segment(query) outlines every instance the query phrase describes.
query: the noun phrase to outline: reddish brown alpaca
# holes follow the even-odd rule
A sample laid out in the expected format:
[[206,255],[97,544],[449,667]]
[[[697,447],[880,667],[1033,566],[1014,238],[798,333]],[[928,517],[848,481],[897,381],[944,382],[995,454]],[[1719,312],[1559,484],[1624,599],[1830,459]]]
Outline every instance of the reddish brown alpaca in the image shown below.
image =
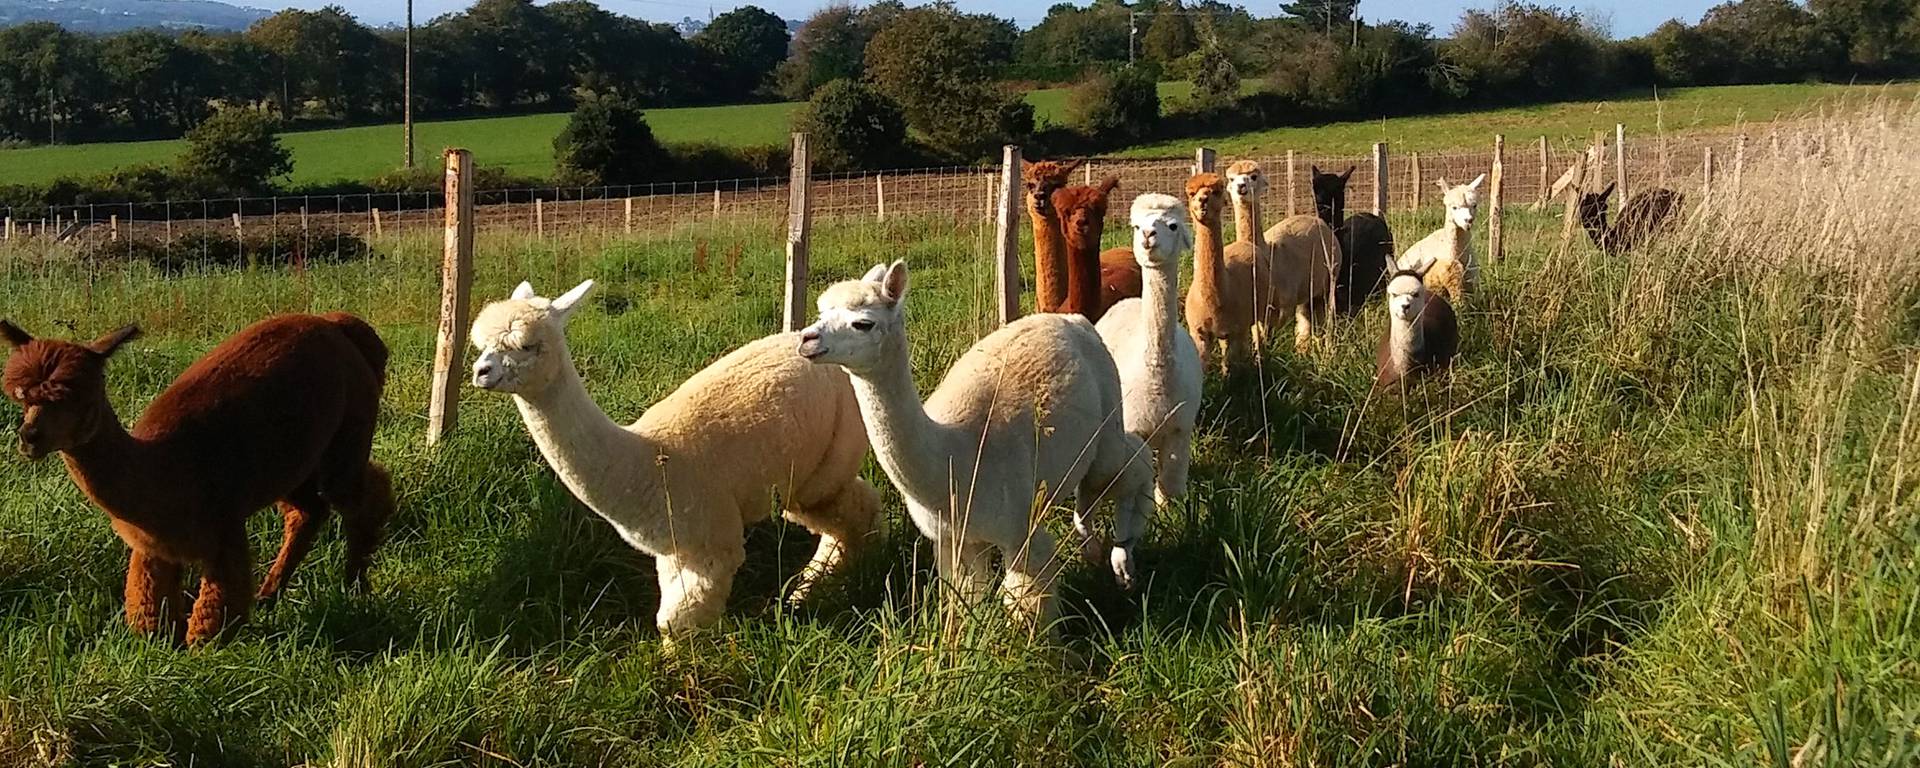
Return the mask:
[[[126,619],[135,631],[150,635],[166,628],[191,645],[213,640],[244,619],[254,595],[245,521],[254,511],[277,502],[286,520],[281,552],[257,593],[261,600],[274,597],[306,555],[333,506],[341,510],[346,537],[349,585],[364,590],[369,562],[394,503],[388,474],[369,459],[388,351],[372,328],[351,315],[283,315],[264,320],[234,335],[190,367],[150,405],[130,434],[121,424],[107,398],[104,373],[109,356],[139,332],[130,325],[85,345],[37,338],[1,320],[0,335],[14,348],[0,377],[7,395],[25,408],[20,450],[31,459],[60,451],[73,481],[110,516],[114,530],[132,549],[126,584]],[[201,569],[200,592],[187,622],[181,586],[182,571],[191,564]]]
[[1108,178],[1097,186],[1074,186],[1055,191],[1052,198],[1053,206],[1061,220],[1067,247],[1067,298],[1059,312],[1084,316],[1091,322],[1097,322],[1105,310],[1101,287],[1101,243],[1110,192],[1119,184],[1118,178]]
[[1067,248],[1062,231],[1062,224],[1057,211],[1052,204],[1052,193],[1068,185],[1070,173],[1082,163],[1076,160],[1065,164],[1042,160],[1028,165],[1022,171],[1029,217],[1034,231],[1036,312],[1056,314],[1067,299]]

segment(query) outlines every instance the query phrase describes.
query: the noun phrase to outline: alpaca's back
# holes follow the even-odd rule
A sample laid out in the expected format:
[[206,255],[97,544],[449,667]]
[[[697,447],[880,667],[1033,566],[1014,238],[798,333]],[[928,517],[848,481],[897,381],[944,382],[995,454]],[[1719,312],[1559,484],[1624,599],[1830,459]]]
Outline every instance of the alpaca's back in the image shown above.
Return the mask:
[[1684,195],[1666,188],[1653,188],[1634,194],[1623,207],[1615,236],[1619,249],[1628,250],[1644,242],[1653,235],[1674,223],[1684,202]]
[[1365,303],[1384,289],[1385,262],[1394,253],[1394,242],[1392,233],[1384,218],[1370,212],[1351,215],[1335,233],[1340,241],[1343,257],[1339,287],[1336,293],[1339,308],[1345,312],[1357,312]]
[[[783,497],[806,503],[838,492],[857,472],[868,449],[867,435],[846,372],[838,366],[815,365],[798,355],[799,333],[782,333],[749,342],[692,376],[673,392],[649,409],[633,427],[658,443],[670,468],[677,452],[691,459],[674,469],[690,476],[725,478],[724,486],[752,496],[777,488]],[[757,506],[751,513],[765,514],[765,506]],[[737,467],[725,464],[737,458]]]
[[1456,230],[1449,226],[1444,225],[1409,248],[1400,256],[1397,262],[1401,269],[1412,269],[1430,261],[1432,266],[1426,272],[1425,283],[1431,293],[1456,303],[1462,301],[1471,285],[1471,263],[1470,242],[1464,238],[1457,239]]
[[1284,219],[1267,230],[1264,237],[1269,245],[1272,280],[1273,302],[1282,305],[1304,304],[1330,295],[1341,259],[1339,243],[1332,228],[1315,215],[1299,214]]

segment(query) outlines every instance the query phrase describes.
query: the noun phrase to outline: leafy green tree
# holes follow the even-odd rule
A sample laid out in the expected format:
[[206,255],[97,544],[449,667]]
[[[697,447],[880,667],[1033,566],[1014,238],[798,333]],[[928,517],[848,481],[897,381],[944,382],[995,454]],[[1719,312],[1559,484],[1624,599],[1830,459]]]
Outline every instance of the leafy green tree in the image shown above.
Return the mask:
[[1041,22],[1020,36],[1016,60],[1023,65],[1056,70],[1077,69],[1090,64],[1123,62],[1127,60],[1130,18],[1128,7],[1117,3],[1100,3],[1084,8],[1068,3],[1060,3],[1053,6]]
[[1204,107],[1223,107],[1238,100],[1241,80],[1237,68],[1223,45],[1216,38],[1203,45],[1197,55],[1192,78],[1194,101]]
[[94,39],[71,33],[50,22],[36,22],[0,29],[0,135],[26,140],[47,141],[82,138],[100,127],[104,78],[99,70],[97,44]]
[[1442,50],[1460,81],[1460,90],[1481,101],[1502,103],[1559,100],[1605,93],[1618,86],[1606,77],[1596,75],[1596,62],[1601,62],[1606,41],[1598,38],[1577,13],[1526,3],[1508,2],[1491,11],[1468,10],[1457,25],[1449,45]]
[[878,31],[865,52],[867,78],[878,90],[900,104],[910,126],[926,138],[931,145],[960,159],[973,160],[987,155],[1001,144],[1016,140],[1032,131],[1032,108],[1020,97],[998,84],[997,76],[1010,60],[1016,34],[1009,22],[989,16],[962,14],[950,6],[936,5],[905,10]]
[[[195,87],[211,99],[230,105],[250,105],[271,99],[277,91],[277,80],[271,54],[244,35],[223,33],[215,34],[199,30],[189,30],[178,37],[180,44],[205,61],[206,72],[202,80]],[[203,105],[194,118],[182,125],[182,131],[204,119],[208,109]]]
[[227,108],[215,113],[187,134],[188,150],[180,159],[181,171],[187,175],[200,179],[227,194],[256,194],[271,191],[273,179],[291,174],[293,166],[292,154],[280,143],[276,134],[278,123],[271,115],[251,109]]
[[873,33],[872,25],[864,21],[868,11],[857,11],[846,5],[829,5],[812,15],[794,36],[791,55],[778,69],[779,88],[790,99],[806,99],[816,89],[834,80],[860,77],[864,63],[864,50]]
[[1280,4],[1280,10],[1289,16],[1300,20],[1302,24],[1310,28],[1330,35],[1333,30],[1343,30],[1352,24],[1360,0],[1294,0]]
[[902,155],[907,135],[906,121],[898,105],[871,86],[856,80],[842,78],[828,83],[815,91],[808,104],[796,119],[796,128],[809,134],[810,148],[815,158],[824,168],[836,170],[883,167]]
[[1826,27],[1834,32],[1845,47],[1849,64],[1865,72],[1886,75],[1905,75],[1920,71],[1920,4],[1910,0],[1810,0],[1809,7]]
[[1839,44],[1825,27],[1819,24],[1813,14],[1790,0],[1739,0],[1718,5],[1708,10],[1696,30],[1734,58],[1727,82],[1754,83],[1784,82],[1814,77],[1833,71],[1844,56]]
[[1198,47],[1192,18],[1178,0],[1168,0],[1157,7],[1153,12],[1142,40],[1142,48],[1149,59],[1163,63],[1170,63],[1191,53]]
[[1070,122],[1082,133],[1100,142],[1116,145],[1132,143],[1152,136],[1158,127],[1160,107],[1156,80],[1140,68],[1122,68],[1110,73],[1101,73],[1074,87],[1069,97]]
[[642,109],[630,99],[614,95],[595,95],[582,99],[571,116],[567,125],[554,140],[556,159],[561,166],[583,182],[598,184],[622,184],[649,180],[658,177],[669,162],[669,155],[656,138],[645,120]]
[[555,34],[549,17],[530,0],[478,0],[465,11],[435,22],[436,26],[445,26],[448,33],[460,39],[462,46],[470,55],[463,63],[464,75],[473,83],[477,97],[492,107],[505,107],[536,99],[562,97],[566,88],[565,66],[556,64],[553,52],[561,50],[563,45]]
[[731,82],[730,92],[747,96],[760,89],[778,65],[787,58],[789,38],[785,23],[779,17],[756,6],[748,5],[719,15],[695,37],[694,44],[717,58],[721,70]]

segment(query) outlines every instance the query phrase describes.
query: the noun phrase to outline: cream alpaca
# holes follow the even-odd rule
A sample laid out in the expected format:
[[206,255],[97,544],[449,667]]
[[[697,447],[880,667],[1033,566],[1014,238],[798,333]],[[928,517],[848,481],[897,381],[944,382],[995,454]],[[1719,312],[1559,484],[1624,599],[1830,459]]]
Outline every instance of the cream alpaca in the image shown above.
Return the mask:
[[1324,317],[1331,308],[1331,289],[1340,258],[1339,246],[1332,229],[1314,215],[1293,215],[1261,233],[1261,199],[1267,186],[1258,163],[1242,160],[1229,167],[1227,189],[1236,209],[1236,241],[1225,250],[1228,263],[1251,259],[1255,297],[1254,317],[1269,337],[1291,314],[1294,318],[1296,347],[1304,348],[1310,340],[1314,314]]
[[1432,294],[1455,304],[1462,303],[1477,278],[1477,267],[1472,258],[1472,227],[1486,175],[1482,174],[1466,185],[1451,186],[1442,178],[1436,182],[1445,191],[1443,198],[1446,209],[1446,218],[1441,227],[1406,250],[1398,259],[1398,270],[1410,270],[1419,265],[1431,265],[1425,272],[1425,283]]
[[[1272,293],[1271,249],[1262,234],[1262,197],[1268,185],[1258,162],[1242,160],[1234,163],[1227,168],[1225,187],[1235,212],[1236,238],[1222,250],[1224,273],[1218,281],[1220,305],[1216,305],[1215,315],[1219,320],[1220,339],[1227,345],[1225,367],[1244,362],[1252,345],[1253,326],[1266,320]],[[1202,344],[1202,355],[1212,355],[1211,343]],[[1200,287],[1206,282],[1197,275],[1195,286]],[[1195,322],[1196,329],[1204,328],[1205,323]],[[1243,317],[1246,331],[1240,331]],[[1196,250],[1196,259],[1202,255]]]
[[1010,608],[1043,626],[1051,614],[1053,582],[1059,568],[1055,542],[1039,518],[1054,497],[1073,491],[1077,507],[1075,522],[1092,556],[1099,553],[1088,528],[1091,511],[1107,496],[1117,500],[1116,539],[1107,559],[1123,587],[1136,580],[1132,549],[1150,509],[1152,476],[1141,441],[1126,432],[1122,424],[1121,387],[1115,366],[1092,326],[1079,316],[1037,314],[1015,321],[982,339],[959,359],[923,408],[912,375],[903,301],[909,285],[905,262],[875,266],[864,278],[828,286],[818,300],[820,319],[804,331],[798,353],[815,362],[848,370],[880,465],[903,495],[912,521],[933,542],[938,569],[964,599],[975,599],[989,588],[992,551],[998,549],[1007,571],[1001,591]]
[[1203,384],[1203,370],[1196,345],[1180,325],[1180,299],[1177,284],[1181,252],[1193,242],[1181,200],[1164,194],[1151,193],[1138,196],[1132,206],[1133,252],[1143,277],[1142,297],[1124,300],[1108,310],[1097,327],[1118,368],[1122,382],[1126,430],[1152,447],[1157,459],[1156,499],[1162,506],[1185,496],[1192,441]]
[[1218,346],[1225,344],[1225,354],[1220,357],[1222,370],[1245,361],[1251,346],[1253,279],[1252,261],[1227,262],[1220,229],[1226,184],[1218,174],[1202,173],[1190,178],[1186,186],[1187,204],[1194,232],[1194,280],[1185,297],[1185,317],[1203,368],[1210,367]]
[[875,491],[857,475],[868,446],[848,378],[838,370],[809,366],[791,355],[798,334],[774,335],[743,346],[699,372],[625,428],[613,422],[594,404],[574,367],[565,334],[565,324],[593,283],[588,281],[557,299],[539,298],[525,282],[506,300],[487,305],[474,323],[472,338],[481,353],[473,368],[476,387],[511,394],[537,446],[566,487],[613,526],[630,545],[655,557],[662,597],[655,623],[668,636],[715,623],[723,612],[735,571],[745,561],[744,527],[764,518],[777,491],[786,516],[822,537],[792,594],[796,600],[878,528],[879,502]]

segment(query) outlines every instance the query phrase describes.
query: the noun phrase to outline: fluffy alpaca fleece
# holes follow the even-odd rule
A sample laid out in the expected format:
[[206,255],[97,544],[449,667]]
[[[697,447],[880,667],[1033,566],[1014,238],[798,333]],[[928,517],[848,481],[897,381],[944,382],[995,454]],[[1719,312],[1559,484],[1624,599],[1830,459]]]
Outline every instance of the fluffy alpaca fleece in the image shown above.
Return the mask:
[[1262,232],[1261,199],[1267,187],[1262,168],[1254,161],[1238,161],[1227,169],[1227,189],[1236,210],[1236,241],[1225,248],[1224,254],[1229,270],[1248,269],[1252,276],[1251,315],[1269,337],[1290,313],[1294,317],[1296,346],[1303,349],[1309,342],[1312,326],[1311,314],[1325,312],[1333,273],[1338,267],[1338,244],[1329,228],[1315,217],[1304,215],[1290,217]]
[[1162,506],[1185,496],[1192,441],[1203,387],[1203,369],[1196,345],[1180,324],[1180,297],[1177,286],[1181,253],[1192,244],[1192,231],[1181,199],[1152,192],[1135,198],[1130,213],[1134,244],[1132,249],[1144,276],[1143,296],[1122,301],[1111,308],[1096,327],[1118,367],[1122,385],[1126,429],[1153,449],[1156,459],[1155,499]]
[[1424,263],[1419,270],[1397,270],[1388,277],[1388,296],[1389,328],[1378,348],[1375,390],[1395,388],[1411,380],[1446,371],[1457,352],[1459,340],[1457,319],[1448,301],[1442,297],[1430,295],[1425,282],[1425,268],[1431,263]]
[[1091,559],[1102,549],[1089,531],[1090,514],[1106,497],[1116,500],[1115,542],[1106,559],[1123,587],[1136,580],[1132,549],[1151,508],[1152,475],[1142,442],[1123,429],[1121,384],[1115,365],[1094,329],[1082,317],[1039,313],[1010,323],[979,341],[958,360],[923,407],[912,375],[904,308],[909,276],[905,262],[875,266],[864,278],[829,286],[818,299],[819,320],[803,332],[798,354],[825,366],[848,370],[880,465],[904,497],[912,521],[933,542],[938,569],[964,599],[975,599],[990,588],[992,553],[997,550],[1007,569],[1001,592],[1012,610],[1044,626],[1051,614],[1053,583],[1060,566],[1055,543],[1040,517],[1053,500],[1071,491],[1076,499],[1075,523]]
[[473,368],[476,387],[511,394],[543,456],[569,490],[613,526],[629,544],[655,558],[662,598],[655,623],[668,638],[714,623],[722,615],[736,569],[745,561],[744,526],[763,520],[776,492],[788,518],[822,537],[792,594],[797,599],[878,528],[879,497],[857,474],[868,446],[848,378],[838,370],[807,365],[793,356],[797,334],[778,334],[749,343],[701,370],[627,427],[612,422],[590,398],[573,364],[565,333],[566,321],[593,284],[589,281],[557,299],[539,298],[525,282],[508,299],[485,306],[473,325],[472,340],[481,353]]
[[[128,626],[145,635],[167,631],[192,646],[215,640],[245,619],[254,595],[246,522],[258,509],[278,503],[286,527],[280,552],[256,596],[263,601],[275,596],[299,566],[332,511],[340,511],[347,542],[348,585],[364,591],[367,571],[394,503],[388,474],[369,459],[385,374],[387,349],[372,328],[352,315],[276,315],[234,334],[191,366],[150,405],[131,432],[122,427],[105,394],[105,365],[118,348],[139,333],[132,325],[85,345],[34,338],[16,327],[0,321],[0,334],[14,349],[4,368],[4,390],[26,410],[20,433],[22,452],[32,459],[60,451],[73,482],[109,516],[114,530],[131,549],[125,593]],[[180,580],[189,565],[201,570],[200,592],[188,620]]]
[[1251,347],[1253,279],[1252,261],[1230,262],[1225,258],[1221,227],[1222,209],[1226,201],[1225,181],[1217,174],[1203,173],[1191,177],[1186,184],[1186,203],[1194,234],[1194,280],[1185,297],[1185,318],[1204,369],[1211,366],[1211,359],[1221,344],[1226,351],[1220,358],[1223,371],[1246,360]]
[[1060,217],[1052,202],[1053,193],[1069,184],[1069,175],[1082,161],[1073,161],[1065,164],[1049,161],[1039,161],[1025,166],[1022,172],[1027,207],[1034,233],[1036,311],[1047,313],[1059,312],[1067,297],[1067,248]]
[[1384,218],[1368,211],[1346,216],[1345,211],[1346,187],[1355,167],[1350,166],[1340,174],[1325,173],[1316,166],[1310,166],[1312,187],[1318,216],[1334,229],[1343,255],[1334,293],[1337,309],[1346,314],[1357,314],[1366,303],[1385,289],[1385,274],[1393,270],[1383,270],[1394,251],[1393,235]]
[[1108,178],[1099,185],[1067,187],[1054,192],[1052,200],[1053,206],[1061,220],[1067,255],[1067,288],[1066,299],[1059,309],[1060,313],[1080,315],[1095,323],[1106,309],[1102,288],[1101,242],[1110,194],[1119,184],[1118,178]]
[[1447,215],[1442,226],[1409,248],[1398,258],[1398,270],[1411,270],[1417,265],[1426,265],[1422,270],[1428,288],[1434,295],[1454,304],[1463,302],[1474,282],[1477,268],[1472,257],[1472,227],[1486,175],[1482,174],[1469,183],[1452,187],[1443,178],[1436,182],[1444,191],[1443,200]]
[[1671,225],[1684,202],[1684,194],[1663,188],[1648,189],[1632,195],[1624,206],[1617,224],[1609,227],[1607,218],[1608,200],[1615,189],[1615,183],[1610,183],[1598,193],[1582,194],[1577,211],[1584,227],[1597,247],[1609,254],[1619,254],[1631,250]]

